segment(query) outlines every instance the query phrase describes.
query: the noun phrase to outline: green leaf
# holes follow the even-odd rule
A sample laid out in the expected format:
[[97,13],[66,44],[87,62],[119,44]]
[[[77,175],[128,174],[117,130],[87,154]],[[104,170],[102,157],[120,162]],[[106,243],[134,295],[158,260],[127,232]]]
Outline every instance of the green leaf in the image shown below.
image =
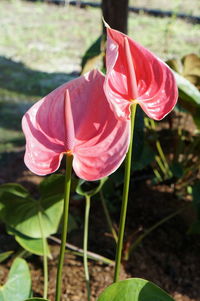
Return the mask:
[[28,298],[29,298],[30,294],[31,286],[31,278],[28,265],[27,264],[25,260],[20,258],[17,258],[13,263],[10,270],[7,281],[4,286],[0,286],[0,301],[12,301],[10,300],[19,301],[23,301]]
[[42,198],[45,197],[45,198],[49,196],[60,194],[64,194],[65,176],[63,175],[58,174],[54,174],[47,177],[40,183],[39,187],[39,191]]
[[7,193],[3,193],[0,199],[0,215],[2,219],[6,224],[12,228],[21,233],[32,238],[41,238],[41,233],[39,221],[38,217],[38,213],[41,212],[42,223],[44,235],[46,237],[56,232],[60,221],[63,210],[63,195],[54,195],[45,199],[35,200],[30,197],[24,198],[14,198],[12,194],[11,197]]
[[7,259],[8,258],[12,255],[14,251],[8,251],[6,252],[0,253],[0,263]]
[[[15,239],[19,244],[22,247],[29,252],[36,255],[42,256],[44,255],[43,248],[43,244],[42,239],[36,239],[28,237],[24,235],[20,234],[20,236],[16,235],[15,234]],[[47,255],[51,260],[52,258],[49,247],[48,243],[46,241],[46,245]]]
[[67,228],[69,233],[72,231],[77,229],[78,227],[78,225],[74,217],[69,213],[68,218],[68,228]]
[[25,198],[30,195],[29,194],[28,190],[25,189],[22,185],[15,183],[6,183],[8,184],[4,184],[0,186],[0,199],[1,199],[3,194],[7,194],[11,197],[17,196],[20,197]]
[[177,83],[179,91],[180,104],[184,107],[183,108],[190,112],[198,128],[200,128],[200,93],[196,87],[186,79],[177,73],[175,72],[173,72],[175,76]]
[[197,105],[200,105],[200,93],[196,87],[186,79],[177,73],[175,72],[173,72],[179,89],[180,95],[180,97],[187,101],[193,102]]
[[80,195],[85,196],[89,196],[91,197],[98,193],[101,189],[106,181],[107,181],[108,177],[105,177],[98,181],[95,181],[91,182],[83,180],[79,180],[76,190],[76,192]]
[[97,301],[174,301],[169,295],[157,286],[154,284],[146,280],[138,278],[130,278],[113,284],[106,288],[103,292],[99,297]]

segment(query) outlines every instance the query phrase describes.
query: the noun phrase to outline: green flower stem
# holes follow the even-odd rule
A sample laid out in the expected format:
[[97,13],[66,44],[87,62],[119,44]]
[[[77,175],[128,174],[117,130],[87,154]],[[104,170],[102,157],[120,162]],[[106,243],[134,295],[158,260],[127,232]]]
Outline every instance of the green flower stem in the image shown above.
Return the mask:
[[100,190],[100,196],[102,205],[105,215],[108,225],[109,228],[111,232],[116,243],[117,243],[118,239],[117,233],[116,232],[112,224],[112,221],[108,210],[104,196],[102,190]]
[[128,200],[129,188],[130,179],[131,165],[132,150],[133,140],[135,117],[137,104],[133,103],[131,106],[131,133],[129,149],[125,160],[125,167],[124,184],[122,202],[121,212],[119,229],[119,233],[117,246],[115,262],[116,262],[115,267],[114,278],[114,282],[117,282],[119,278],[120,267],[121,261],[123,242],[124,233],[126,217]]
[[66,169],[65,188],[64,199],[63,218],[62,232],[61,239],[61,243],[59,259],[57,273],[56,292],[56,294],[55,301],[59,301],[61,300],[62,280],[62,272],[64,260],[65,250],[66,241],[67,237],[68,215],[69,207],[70,190],[71,184],[71,174],[72,166],[73,156],[68,156],[67,154],[66,159]]
[[84,230],[84,235],[83,248],[84,252],[83,257],[84,266],[85,276],[87,292],[87,300],[90,301],[90,293],[91,295],[90,288],[90,281],[89,277],[88,262],[87,250],[88,244],[88,231],[89,219],[90,205],[90,201],[91,197],[88,195],[86,195],[85,198],[86,202],[85,213]]
[[40,210],[38,213],[38,217],[40,229],[42,241],[43,247],[43,262],[44,280],[44,285],[43,298],[46,299],[47,299],[48,287],[48,266],[47,249],[47,240],[44,235],[43,227],[42,222],[42,215]]

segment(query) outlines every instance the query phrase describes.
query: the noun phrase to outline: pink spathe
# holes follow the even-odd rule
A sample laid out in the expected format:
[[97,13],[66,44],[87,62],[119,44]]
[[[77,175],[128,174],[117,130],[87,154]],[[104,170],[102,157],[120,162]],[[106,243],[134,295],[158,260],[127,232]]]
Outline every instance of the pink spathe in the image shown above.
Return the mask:
[[32,106],[24,116],[22,122],[22,126],[26,139],[25,163],[30,170],[39,175],[46,175],[54,172],[59,168],[62,158],[65,153],[72,153],[73,157],[73,168],[78,177],[87,180],[97,180],[110,174],[116,170],[122,162],[127,152],[130,138],[130,124],[124,120],[117,119],[113,113],[110,107],[103,90],[104,76],[99,71],[95,70],[83,76],[69,82],[61,86],[42,99]]
[[125,119],[130,119],[130,106],[132,102],[138,103],[149,117],[156,120],[159,120],[165,117],[174,107],[177,101],[178,95],[177,86],[172,72],[168,66],[148,50],[124,34],[120,32],[107,27],[107,49],[106,56],[107,72],[104,86],[104,90],[112,108],[118,118]]

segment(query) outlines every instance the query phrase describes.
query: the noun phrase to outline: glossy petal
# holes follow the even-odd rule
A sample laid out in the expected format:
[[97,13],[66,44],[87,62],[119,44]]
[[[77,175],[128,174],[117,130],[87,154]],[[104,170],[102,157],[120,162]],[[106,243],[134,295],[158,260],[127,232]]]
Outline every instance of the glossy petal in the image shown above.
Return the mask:
[[53,172],[58,169],[61,160],[64,153],[68,151],[72,151],[74,157],[73,162],[73,167],[77,175],[81,178],[88,180],[96,180],[106,176],[115,171],[124,159],[129,144],[130,126],[129,122],[118,120],[114,115],[108,103],[103,90],[104,77],[99,71],[93,71],[83,76],[78,78],[59,87],[34,105],[30,109],[23,118],[22,125],[24,133],[26,137],[26,144],[25,163],[30,170],[39,175],[45,175]]
[[117,117],[123,119],[123,118],[130,119],[130,107],[131,101],[136,101],[142,108],[149,117],[154,119],[159,120],[166,116],[174,107],[177,101],[178,93],[176,83],[173,75],[168,66],[148,50],[125,35],[117,31],[107,27],[107,51],[106,55],[107,69],[107,73],[104,86],[104,90],[112,108],[116,113]]

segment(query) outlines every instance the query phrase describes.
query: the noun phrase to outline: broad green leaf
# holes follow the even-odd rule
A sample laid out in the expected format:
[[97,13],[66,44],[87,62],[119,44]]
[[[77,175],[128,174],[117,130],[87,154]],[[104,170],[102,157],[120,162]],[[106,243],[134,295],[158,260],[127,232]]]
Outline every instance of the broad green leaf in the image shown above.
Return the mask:
[[89,196],[91,197],[98,193],[101,189],[106,181],[107,181],[108,177],[105,177],[98,181],[95,181],[91,182],[83,180],[79,180],[76,190],[76,192],[80,195],[85,196]]
[[194,120],[197,126],[200,128],[200,93],[196,87],[186,79],[177,73],[175,72],[173,72],[175,76],[177,83],[179,91],[180,104],[184,107],[183,108],[187,110],[191,113]]
[[113,284],[106,288],[103,292],[99,297],[97,301],[174,301],[169,295],[153,283],[143,279],[137,278],[130,278]]
[[61,217],[63,210],[63,201],[62,199],[63,195],[54,195],[50,197],[43,199],[35,200],[30,197],[24,198],[18,198],[14,199],[13,196],[10,199],[9,196],[6,192],[5,195],[3,193],[0,202],[0,204],[3,205],[0,212],[1,217],[6,224],[17,231],[23,234],[32,238],[41,238],[41,230],[38,215],[39,211],[41,214],[42,224],[45,237],[47,237],[52,234],[56,233]]
[[12,255],[14,251],[8,251],[6,252],[0,253],[0,263],[7,259],[8,258]]
[[39,190],[41,197],[46,197],[59,194],[64,194],[65,176],[63,175],[58,174],[54,174],[47,177],[41,182],[39,186]]
[[[42,256],[44,255],[43,248],[43,243],[41,238],[37,239],[31,238],[21,234],[20,236],[15,235],[15,239],[24,249],[33,254]],[[49,247],[48,243],[46,241],[46,245],[47,255],[51,260],[52,258]]]
[[49,300],[42,298],[31,298],[29,299],[24,300],[27,301],[41,301],[39,300],[43,301],[41,300],[45,301],[49,301]]
[[200,93],[197,88],[186,79],[177,73],[175,72],[173,72],[175,76],[175,80],[176,79],[180,94],[180,97],[187,101],[191,101],[195,103],[196,105],[200,105]]
[[29,298],[30,294],[31,286],[31,278],[28,265],[27,264],[25,260],[20,258],[17,258],[13,263],[9,272],[7,281],[4,285],[0,287],[0,301],[23,301],[28,298]]
[[25,198],[30,195],[29,194],[28,190],[21,185],[16,183],[6,183],[8,184],[4,184],[0,186],[0,199],[2,198],[2,194],[6,195],[5,194],[5,193],[10,195],[10,197],[18,196],[19,197]]
[[[43,181],[40,183],[39,187],[39,191],[41,198],[46,198],[49,196],[60,194],[63,194],[64,196],[65,179],[65,175],[56,174],[52,174],[52,175],[45,177]],[[74,192],[77,185],[78,179],[72,175],[71,184],[71,188],[70,190],[72,194]]]

